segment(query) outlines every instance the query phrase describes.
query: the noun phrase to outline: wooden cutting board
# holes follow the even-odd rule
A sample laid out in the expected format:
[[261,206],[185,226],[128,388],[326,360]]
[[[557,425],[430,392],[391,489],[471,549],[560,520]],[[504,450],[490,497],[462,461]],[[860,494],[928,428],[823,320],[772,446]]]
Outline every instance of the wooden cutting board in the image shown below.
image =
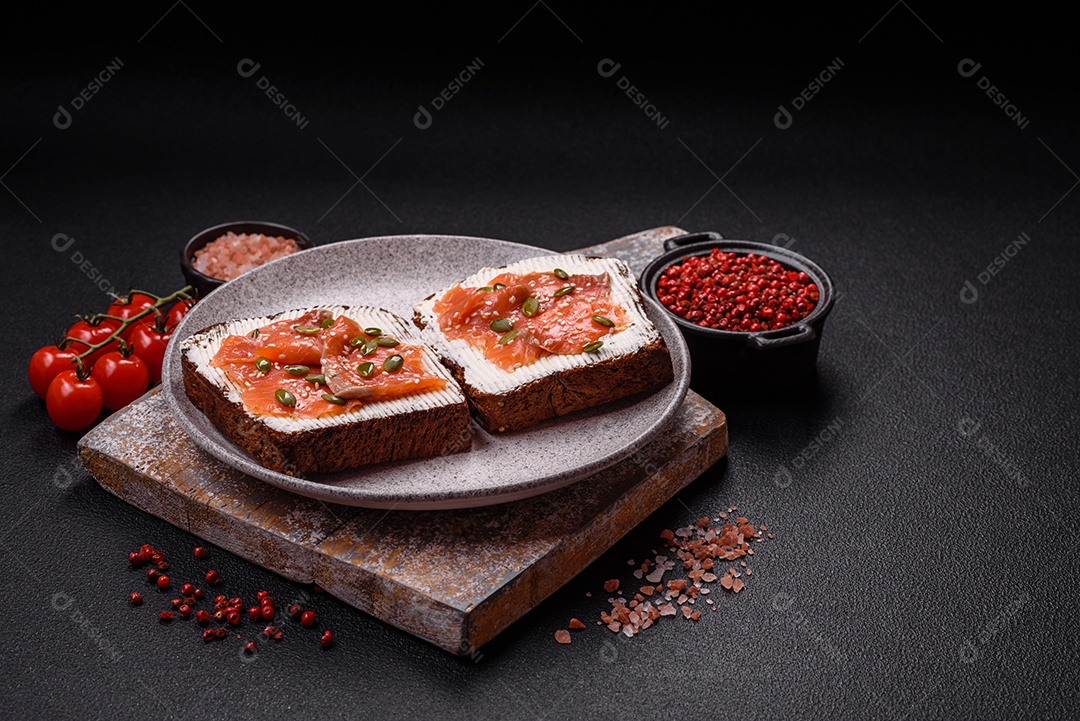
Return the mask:
[[[456,654],[471,654],[592,563],[615,542],[727,453],[727,426],[724,414],[691,390],[668,430],[629,459],[565,488],[530,499],[491,507],[445,511],[388,511],[339,506],[292,494],[235,471],[201,451],[171,418],[163,395],[156,389],[93,428],[78,444],[81,461],[102,487],[131,504],[291,580],[316,584],[351,605]],[[636,272],[661,251],[664,238],[684,232],[666,226],[577,251],[625,259]]]

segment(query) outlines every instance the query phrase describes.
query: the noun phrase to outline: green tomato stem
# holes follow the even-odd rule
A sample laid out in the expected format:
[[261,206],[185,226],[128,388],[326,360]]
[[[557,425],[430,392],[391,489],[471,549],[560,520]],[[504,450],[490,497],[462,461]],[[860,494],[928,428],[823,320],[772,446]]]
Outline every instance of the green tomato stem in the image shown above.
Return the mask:
[[[189,285],[169,295],[161,297],[143,290],[131,289],[127,297],[138,294],[156,299],[154,304],[146,308],[130,318],[124,319],[106,314],[97,314],[87,319],[88,324],[95,325],[102,320],[108,319],[120,322],[120,326],[101,342],[88,346],[86,350],[74,357],[71,362],[76,363],[78,374],[83,375],[85,366],[84,360],[95,352],[120,339],[120,335],[128,328],[136,322],[152,314],[156,314],[159,320],[162,319],[161,308],[178,300],[190,300],[195,290],[193,286]],[[67,343],[84,341],[66,336],[62,342]]]

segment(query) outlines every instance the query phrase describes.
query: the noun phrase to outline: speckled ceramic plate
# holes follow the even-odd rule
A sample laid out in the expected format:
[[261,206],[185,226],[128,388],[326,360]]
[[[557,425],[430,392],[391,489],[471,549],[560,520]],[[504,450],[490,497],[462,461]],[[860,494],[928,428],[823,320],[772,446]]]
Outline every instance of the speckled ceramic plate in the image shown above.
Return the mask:
[[[655,303],[646,298],[648,314],[663,336],[671,352],[676,380],[653,394],[634,397],[556,419],[517,433],[492,436],[474,424],[472,451],[445,456],[300,478],[270,471],[222,435],[188,399],[183,388],[179,344],[170,344],[163,366],[163,391],[178,422],[200,447],[229,466],[281,488],[332,503],[367,507],[426,510],[470,507],[502,503],[550,491],[586,477],[629,456],[661,430],[680,406],[688,389],[690,360],[681,332]],[[460,236],[416,235],[359,239],[318,247],[269,263],[220,287],[192,308],[174,334],[180,339],[215,323],[328,303],[380,306],[410,319],[414,303],[486,266],[499,266],[552,251],[504,241]]]

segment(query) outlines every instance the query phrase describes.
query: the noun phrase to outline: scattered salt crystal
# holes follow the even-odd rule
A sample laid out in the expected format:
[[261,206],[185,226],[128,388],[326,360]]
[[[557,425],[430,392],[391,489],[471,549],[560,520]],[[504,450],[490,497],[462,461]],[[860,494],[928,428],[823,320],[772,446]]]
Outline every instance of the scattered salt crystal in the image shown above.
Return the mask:
[[[612,607],[610,613],[602,613],[597,625],[605,625],[613,632],[621,632],[629,638],[650,627],[661,617],[682,615],[684,619],[698,621],[703,610],[693,610],[692,606],[712,590],[705,585],[719,580],[722,587],[735,593],[741,592],[746,586],[739,576],[752,574],[747,562],[741,559],[754,553],[749,544],[754,541],[760,542],[764,527],[756,527],[743,516],[725,524],[722,529],[709,527],[709,517],[702,517],[693,525],[664,531],[661,535],[667,543],[668,555],[660,555],[652,548],[653,560],[646,559],[632,572],[637,580],[645,578],[650,585],[641,586],[628,604],[616,578],[605,583],[605,591],[619,594],[607,598]],[[731,562],[720,578],[714,571],[716,557]],[[664,574],[681,567],[687,578],[674,578],[663,584]],[[655,595],[656,600],[663,596],[663,602],[655,608],[647,597]],[[714,613],[719,609],[711,598],[705,598],[706,603]],[[634,567],[638,563],[633,559],[627,559],[627,566]],[[737,509],[733,504],[728,511],[733,512]],[[721,512],[720,517],[726,519],[728,514]]]

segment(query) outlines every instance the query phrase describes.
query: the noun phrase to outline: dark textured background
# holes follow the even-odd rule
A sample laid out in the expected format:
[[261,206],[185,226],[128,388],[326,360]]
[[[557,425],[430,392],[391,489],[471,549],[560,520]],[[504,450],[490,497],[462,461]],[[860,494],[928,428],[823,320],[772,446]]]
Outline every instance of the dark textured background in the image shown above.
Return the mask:
[[[3,51],[0,228],[7,257],[3,294],[8,309],[0,525],[2,717],[276,717],[629,718],[729,712],[744,718],[1068,717],[1077,715],[1076,581],[1078,568],[1076,401],[1077,212],[1076,55],[1065,17],[1027,5],[996,17],[981,6],[946,17],[930,6],[871,4],[853,12],[672,7],[648,14],[546,3],[426,10],[405,4],[347,14],[331,4],[227,14],[207,4],[169,2],[71,12],[50,7],[9,30]],[[771,401],[719,401],[731,423],[731,456],[650,518],[594,565],[471,660],[452,657],[328,598],[317,601],[321,617],[340,641],[327,653],[297,634],[244,664],[233,642],[206,646],[185,626],[160,627],[147,606],[132,610],[124,597],[142,584],[124,554],[147,540],[172,553],[179,577],[196,569],[189,552],[198,540],[109,496],[73,462],[76,436],[56,431],[25,382],[25,361],[79,311],[95,311],[108,301],[67,256],[76,249],[120,290],[132,284],[166,292],[181,284],[176,249],[201,227],[240,218],[271,219],[300,227],[320,243],[381,233],[470,233],[566,250],[663,224],[791,245],[829,270],[843,294],[826,328],[816,391]],[[592,626],[562,648],[551,637],[573,615],[592,622],[605,605],[599,586],[654,546],[660,529],[718,511],[733,503],[779,535],[757,555],[749,588],[695,625],[669,622],[625,643]],[[213,560],[237,593],[265,587],[284,600],[304,591],[220,550]],[[484,68],[420,131],[412,115],[477,56]],[[61,131],[52,116],[116,56],[124,66]],[[781,132],[772,117],[837,56],[845,65]],[[310,122],[299,130],[254,85],[259,74],[273,81]],[[622,74],[641,89],[670,122],[659,130],[615,85]],[[975,84],[985,74],[1031,122],[1019,129]],[[1031,239],[986,285],[977,276],[1022,232]],[[243,57],[262,63],[256,77],[241,79],[235,67]],[[604,79],[595,70],[604,57],[623,63],[617,76]],[[961,78],[956,65],[967,57],[983,63],[975,77]],[[64,255],[49,246],[57,232],[77,239]],[[969,279],[980,291],[976,303],[962,304],[959,291]]]

